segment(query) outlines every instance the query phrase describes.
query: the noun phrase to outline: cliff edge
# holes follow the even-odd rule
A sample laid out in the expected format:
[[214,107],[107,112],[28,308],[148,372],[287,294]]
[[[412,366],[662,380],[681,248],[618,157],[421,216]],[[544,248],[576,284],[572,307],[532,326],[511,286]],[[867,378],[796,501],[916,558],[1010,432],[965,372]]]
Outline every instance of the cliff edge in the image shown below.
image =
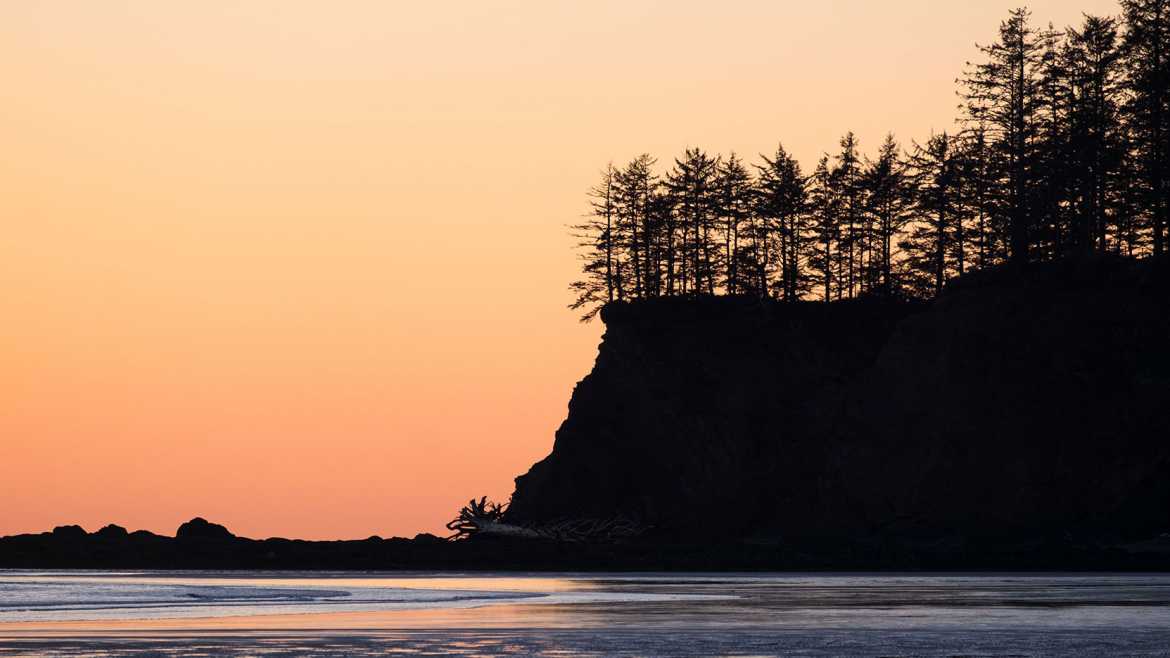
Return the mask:
[[551,454],[517,479],[508,521],[540,524],[562,518],[627,517],[651,526],[659,536],[713,541],[742,540],[793,545],[842,544],[963,547],[1033,541],[1128,542],[1170,532],[1170,291],[1166,263],[1105,258],[982,272],[959,279],[931,304],[869,300],[789,305],[738,298],[668,299],[611,304],[601,313],[606,330],[593,371],[576,387]]

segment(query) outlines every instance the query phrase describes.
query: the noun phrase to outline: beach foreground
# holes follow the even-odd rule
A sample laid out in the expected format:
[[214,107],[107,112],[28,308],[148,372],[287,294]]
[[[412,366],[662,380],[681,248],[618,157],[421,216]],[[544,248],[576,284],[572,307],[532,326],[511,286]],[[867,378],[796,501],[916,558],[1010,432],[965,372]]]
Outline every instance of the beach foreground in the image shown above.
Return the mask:
[[1170,656],[1170,575],[1113,575],[933,574],[898,575],[556,574],[354,574],[181,572],[64,572],[0,571],[0,656],[257,655],[731,655],[1102,655]]

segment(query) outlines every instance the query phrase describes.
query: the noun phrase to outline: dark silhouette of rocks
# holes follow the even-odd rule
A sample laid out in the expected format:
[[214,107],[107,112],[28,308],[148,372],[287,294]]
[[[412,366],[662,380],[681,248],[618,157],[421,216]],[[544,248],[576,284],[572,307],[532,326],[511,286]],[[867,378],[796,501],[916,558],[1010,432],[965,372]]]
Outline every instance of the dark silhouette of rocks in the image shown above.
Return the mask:
[[55,527],[52,532],[54,536],[64,539],[78,539],[86,537],[88,534],[80,525],[65,525]]
[[129,535],[128,531],[123,527],[113,524],[108,524],[93,534],[94,536],[104,539],[126,539]]
[[176,533],[176,538],[182,540],[230,540],[236,537],[225,526],[209,522],[200,516],[180,525]]
[[1160,570],[1170,565],[1170,542],[1164,536],[1133,543],[1027,542],[958,551],[949,546],[879,546],[859,551],[859,544],[843,543],[804,547],[772,542],[653,537],[615,544],[561,543],[544,540],[515,540],[487,537],[455,542],[424,534],[412,539],[397,538],[342,541],[307,541],[276,538],[260,540],[239,537],[217,540],[178,539],[138,530],[122,537],[52,533],[28,534],[0,538],[0,568],[176,569],[485,570],[600,570],[604,571],[719,570],[931,569]]
[[605,307],[607,330],[593,371],[577,386],[551,454],[520,478],[504,522],[537,525],[568,519],[626,518],[651,527],[644,535],[610,544],[480,536],[453,543],[432,535],[335,541],[242,538],[200,517],[182,525],[174,538],[109,526],[93,534],[73,525],[51,532],[0,538],[0,568],[706,570],[735,569],[939,569],[1160,570],[1170,568],[1170,270],[1166,262],[1097,258],[982,272],[959,279],[931,304],[865,299],[834,303],[782,303],[743,298],[664,299]]
[[145,530],[137,530],[130,533],[129,538],[140,541],[148,541],[158,539],[162,539],[163,537]]
[[602,315],[607,328],[594,370],[576,389],[551,455],[519,478],[507,521],[536,524],[562,518],[623,516],[655,527],[663,538],[721,541],[748,540],[792,547],[926,548],[953,555],[1056,543],[1097,546],[1146,539],[1170,530],[1170,290],[1165,263],[1099,258],[980,272],[957,281],[929,306],[873,301],[785,304],[744,299],[659,300],[606,306]]

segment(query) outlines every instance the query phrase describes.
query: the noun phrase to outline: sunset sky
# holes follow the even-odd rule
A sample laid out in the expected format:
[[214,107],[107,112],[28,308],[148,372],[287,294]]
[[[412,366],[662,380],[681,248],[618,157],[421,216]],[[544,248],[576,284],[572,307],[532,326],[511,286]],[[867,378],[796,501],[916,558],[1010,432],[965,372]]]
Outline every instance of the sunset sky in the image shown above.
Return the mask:
[[[849,128],[869,153],[890,129],[907,142],[950,127],[957,103],[953,81],[1015,3],[984,0],[937,0],[474,2],[160,0],[0,1],[0,536],[72,522],[93,530],[108,522],[166,533],[198,514],[254,537],[350,538],[435,532],[473,494],[507,499],[515,477],[549,452],[573,386],[591,368],[602,325],[580,325],[566,307],[577,266],[565,226],[579,219],[600,168],[648,151],[665,162],[689,145],[753,158],[782,142],[809,167]],[[1036,23],[1074,24],[1083,12],[1117,13],[1114,0],[1032,1]]]

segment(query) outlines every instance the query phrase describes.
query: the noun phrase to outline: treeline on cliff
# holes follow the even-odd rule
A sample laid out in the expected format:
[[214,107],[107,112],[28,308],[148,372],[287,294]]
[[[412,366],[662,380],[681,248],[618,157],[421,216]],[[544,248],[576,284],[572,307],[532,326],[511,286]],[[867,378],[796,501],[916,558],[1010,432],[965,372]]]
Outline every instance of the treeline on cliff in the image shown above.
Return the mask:
[[691,148],[664,173],[656,171],[657,159],[643,153],[623,167],[607,166],[590,194],[591,213],[574,231],[580,237],[583,277],[572,284],[576,308],[589,321],[606,302],[666,296],[756,295],[791,301],[806,299],[837,300],[863,296],[932,297],[953,277],[992,265],[1056,259],[1075,254],[1112,253],[1135,257],[1166,252],[1168,195],[1165,167],[1170,145],[1170,0],[1122,0],[1119,17],[1086,16],[1078,28],[1035,27],[1028,9],[1012,10],[992,44],[979,47],[980,61],[969,63],[958,82],[961,101],[956,130],[903,146],[891,133],[871,159],[851,132],[807,174],[783,146],[755,163]]

